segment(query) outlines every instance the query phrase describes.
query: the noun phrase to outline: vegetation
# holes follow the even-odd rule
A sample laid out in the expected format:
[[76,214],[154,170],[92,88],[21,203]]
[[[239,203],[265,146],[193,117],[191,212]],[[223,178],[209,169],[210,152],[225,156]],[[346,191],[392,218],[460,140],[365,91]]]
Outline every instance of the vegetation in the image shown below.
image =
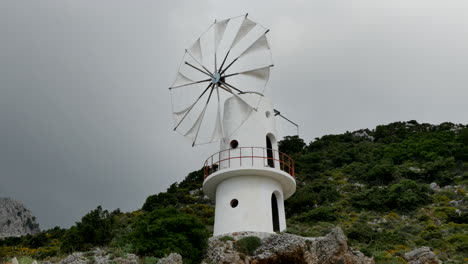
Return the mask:
[[261,246],[261,239],[255,236],[248,236],[240,239],[236,241],[234,245],[237,251],[248,255],[253,255],[254,251],[259,247]]
[[[376,263],[404,263],[403,254],[417,247],[429,245],[444,263],[463,263],[468,261],[468,211],[467,207],[468,161],[468,127],[449,123],[437,125],[421,124],[414,121],[378,126],[372,130],[367,129],[336,135],[326,135],[307,144],[297,136],[287,137],[279,143],[280,150],[291,156],[296,162],[297,192],[284,203],[288,220],[288,232],[304,236],[322,236],[338,225],[346,232],[349,245],[376,259]],[[212,231],[214,212],[212,201],[205,199],[201,187],[203,180],[203,169],[189,174],[182,182],[173,184],[164,192],[149,196],[140,210],[124,214],[118,210],[111,212],[98,207],[87,214],[70,229],[53,228],[37,235],[0,240],[0,263],[12,256],[28,256],[32,258],[46,260],[76,250],[86,250],[98,246],[110,247],[116,256],[132,253],[140,255],[145,263],[153,263],[171,252],[179,252],[183,257],[185,263],[199,263],[204,253],[207,238]],[[234,242],[236,249],[251,255],[260,244],[259,238],[247,237]],[[234,238],[226,236],[222,240],[228,241]]]
[[136,253],[145,256],[155,256],[161,258],[173,252],[178,253],[182,256],[186,263],[199,263],[202,259],[204,251],[206,247],[209,234],[202,222],[195,217],[181,212],[172,207],[161,209],[156,209],[149,213],[140,215],[134,222],[132,231],[128,237],[129,242],[133,245]]

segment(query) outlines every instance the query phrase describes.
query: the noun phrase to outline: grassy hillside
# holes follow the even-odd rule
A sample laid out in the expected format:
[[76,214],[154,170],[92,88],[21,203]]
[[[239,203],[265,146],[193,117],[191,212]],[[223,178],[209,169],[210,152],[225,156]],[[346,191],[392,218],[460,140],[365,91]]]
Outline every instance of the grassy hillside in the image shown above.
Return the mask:
[[[412,249],[421,246],[430,246],[444,263],[463,263],[468,261],[468,203],[466,194],[468,181],[468,127],[449,123],[437,125],[419,124],[415,121],[408,121],[379,126],[372,130],[367,129],[336,135],[323,136],[308,144],[298,137],[288,137],[280,142],[280,150],[292,156],[296,162],[297,192],[285,202],[288,221],[288,232],[304,236],[318,236],[326,234],[333,226],[340,225],[347,235],[351,246],[375,258],[377,263],[406,263],[401,256]],[[118,256],[130,251],[146,258],[148,264],[170,252],[180,252],[186,263],[198,263],[202,256],[207,237],[211,234],[214,212],[212,201],[205,198],[201,188],[204,173],[200,170],[190,173],[182,182],[172,184],[167,191],[148,197],[141,210],[129,213],[109,212],[99,207],[84,216],[81,221],[68,230],[57,228],[43,232],[39,235],[7,239],[0,242],[0,259],[13,255],[27,255],[41,259],[53,258],[77,250],[85,250],[97,246],[106,246]]]

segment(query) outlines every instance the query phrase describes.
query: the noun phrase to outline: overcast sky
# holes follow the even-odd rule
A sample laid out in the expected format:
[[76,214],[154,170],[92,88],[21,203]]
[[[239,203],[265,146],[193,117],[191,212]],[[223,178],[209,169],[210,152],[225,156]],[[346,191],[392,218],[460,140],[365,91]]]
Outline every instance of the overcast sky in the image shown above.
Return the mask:
[[57,226],[68,227],[98,205],[111,210],[119,208],[126,212],[140,208],[147,196],[164,190],[173,182],[180,181],[190,172],[201,168],[206,157],[219,150],[217,144],[192,148],[190,142],[171,130],[170,97],[167,87],[171,85],[184,50],[215,20],[247,13],[272,31],[268,34],[275,64],[267,92],[281,112],[300,125],[300,134],[307,142],[326,134],[340,133],[397,121],[415,120],[437,124],[444,121],[468,124],[468,1],[394,0],[388,1],[368,0],[222,1],[218,0],[156,1],[1,0],[0,5],[0,197],[12,197],[23,202],[36,216],[43,229]]

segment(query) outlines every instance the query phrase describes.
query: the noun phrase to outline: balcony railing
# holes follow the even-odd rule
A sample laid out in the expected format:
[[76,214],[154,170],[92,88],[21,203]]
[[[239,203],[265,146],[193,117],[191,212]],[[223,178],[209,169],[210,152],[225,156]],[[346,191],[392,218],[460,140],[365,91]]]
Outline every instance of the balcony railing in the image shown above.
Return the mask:
[[213,173],[220,170],[232,168],[262,168],[267,167],[279,169],[294,177],[295,177],[294,160],[287,155],[277,150],[260,147],[239,147],[234,149],[227,149],[214,154],[207,159],[204,165],[204,177],[206,178]]

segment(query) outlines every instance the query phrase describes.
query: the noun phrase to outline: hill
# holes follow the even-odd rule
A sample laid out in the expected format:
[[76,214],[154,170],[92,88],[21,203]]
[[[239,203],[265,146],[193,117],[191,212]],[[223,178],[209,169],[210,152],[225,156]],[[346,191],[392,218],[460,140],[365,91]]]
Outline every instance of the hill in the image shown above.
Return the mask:
[[[377,263],[405,263],[404,254],[418,247],[429,246],[443,263],[463,263],[468,261],[468,209],[467,205],[468,161],[468,126],[446,123],[438,125],[420,124],[415,121],[393,123],[337,135],[326,135],[307,144],[298,136],[286,137],[279,145],[280,151],[287,153],[296,161],[297,192],[285,203],[288,225],[287,233],[308,237],[325,236],[337,226],[341,228],[348,238],[349,245],[374,258]],[[191,172],[182,182],[172,184],[166,191],[148,197],[141,210],[129,213],[109,212],[99,207],[86,215],[68,231],[57,228],[45,231],[37,235],[0,241],[0,258],[20,254],[14,248],[20,246],[31,250],[31,256],[44,259],[53,259],[73,251],[85,251],[97,246],[106,247],[116,255],[135,253],[149,262],[172,252],[181,253],[185,263],[199,263],[203,256],[212,229],[214,212],[212,202],[204,196],[201,186],[203,181],[203,170]]]
[[16,237],[23,236],[29,234],[36,234],[40,232],[39,226],[36,222],[36,217],[32,215],[30,211],[25,208],[23,204],[17,201],[10,198],[0,198],[0,238],[11,237]]

